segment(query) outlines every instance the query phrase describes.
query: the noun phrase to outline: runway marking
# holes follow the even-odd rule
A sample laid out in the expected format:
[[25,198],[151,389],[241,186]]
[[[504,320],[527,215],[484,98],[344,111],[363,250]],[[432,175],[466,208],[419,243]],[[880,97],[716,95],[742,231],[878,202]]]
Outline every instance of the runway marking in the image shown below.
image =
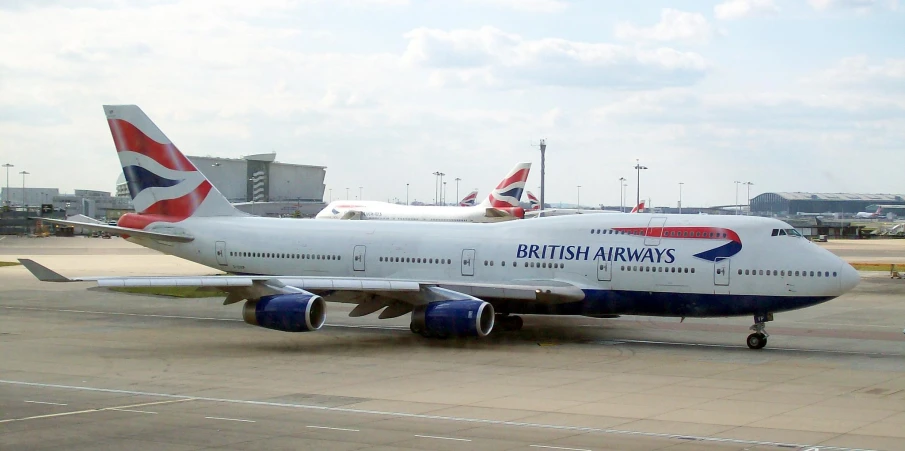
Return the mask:
[[69,404],[64,403],[46,402],[40,401],[24,400],[25,403],[42,404],[51,405],[62,406],[66,406]]
[[[8,306],[0,306],[0,308],[15,310],[20,310],[41,311],[71,313],[107,315],[114,316],[123,316],[144,317],[174,319],[200,320],[230,322],[240,322],[245,323],[243,319],[229,318],[201,317],[175,315],[147,314],[116,312],[93,311],[69,309],[57,309],[30,307]],[[333,324],[328,323],[324,326],[331,327],[338,327],[368,329],[395,330],[408,330],[407,326],[388,326],[366,325],[355,325]]]
[[[648,340],[620,339],[613,339],[609,340],[597,340],[600,341],[606,341],[610,344],[619,344],[623,343],[636,344],[649,344],[679,346],[716,348],[739,349],[747,349],[748,346],[683,342],[675,342]],[[900,356],[903,354],[887,353],[850,351],[840,350],[830,350],[795,348],[767,347],[764,351],[804,352],[817,353],[826,353],[848,355],[877,356],[886,356],[891,357]]]
[[151,414],[157,414],[158,412],[145,411],[141,410],[136,410],[120,408],[112,408],[108,410],[111,410],[136,413]]
[[575,448],[563,447],[551,446],[539,445],[535,445],[531,444],[533,445],[529,445],[529,447],[541,448],[550,449],[564,450],[571,451],[590,451],[592,450],[586,449]]
[[448,437],[435,436],[425,435],[420,435],[416,434],[413,436],[421,438],[438,439],[444,440],[459,441],[471,442],[473,440],[467,439]]
[[239,419],[232,418],[216,417],[207,416],[206,419],[221,420],[229,421],[244,422],[255,423],[256,421],[255,420]]
[[[708,436],[697,436],[685,434],[672,434],[575,426],[558,425],[473,418],[372,410],[266,401],[260,401],[207,397],[113,389],[7,380],[0,379],[0,384],[94,392],[166,398],[171,398],[180,401],[203,401],[247,405],[291,408],[321,411],[419,419],[426,419],[477,424],[520,427],[606,434],[662,438],[682,440],[694,440],[704,442],[780,447],[801,448],[813,447],[816,445],[737,439]],[[879,450],[825,446],[819,446],[819,449],[826,451],[877,451]],[[137,406],[117,406],[123,408]]]
[[342,431],[355,432],[359,432],[361,431],[357,429],[341,428],[330,427],[320,426],[308,425],[307,428],[322,429],[331,430]]
[[[19,418],[0,420],[0,424],[5,423],[30,420],[74,415],[86,413],[90,413],[122,409],[127,409],[133,407],[139,407],[153,405],[167,404],[181,402],[191,401],[194,399],[188,398],[181,398],[179,399],[145,403],[121,406],[110,407],[67,412]],[[171,396],[160,396],[163,397],[173,397]]]

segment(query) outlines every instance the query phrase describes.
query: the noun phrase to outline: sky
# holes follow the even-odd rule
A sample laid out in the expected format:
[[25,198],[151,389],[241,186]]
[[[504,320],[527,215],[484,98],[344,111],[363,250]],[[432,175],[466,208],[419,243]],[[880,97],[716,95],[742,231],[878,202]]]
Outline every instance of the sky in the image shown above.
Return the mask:
[[454,178],[459,178],[459,197],[474,188],[486,195],[517,161],[534,162],[527,189],[540,194],[540,138],[547,140],[546,202],[619,205],[624,177],[626,204],[634,204],[637,161],[649,168],[641,172],[640,195],[656,206],[676,206],[681,184],[683,206],[733,205],[740,181],[739,196],[782,191],[878,193],[905,193],[905,6],[894,0],[730,0],[726,1],[480,0],[82,0],[2,0],[0,10],[0,163],[13,163],[10,184],[21,186],[20,170],[28,171],[26,186],[113,191],[120,169],[101,104],[138,104],[185,154],[230,157],[276,151],[278,161],[327,166],[326,184],[336,199],[362,188],[364,199],[403,199],[410,183],[410,200],[433,201],[436,170],[446,174],[448,199],[456,198]]

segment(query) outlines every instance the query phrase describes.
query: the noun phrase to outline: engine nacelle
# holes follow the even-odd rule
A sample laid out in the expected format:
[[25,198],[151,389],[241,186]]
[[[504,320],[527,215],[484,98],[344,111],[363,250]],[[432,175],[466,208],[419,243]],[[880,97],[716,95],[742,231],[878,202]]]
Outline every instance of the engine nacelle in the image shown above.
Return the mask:
[[326,305],[322,297],[309,293],[294,293],[265,296],[256,301],[247,301],[243,308],[243,318],[246,323],[270,329],[288,332],[304,332],[318,330],[323,326],[326,318]]
[[423,306],[416,307],[412,314],[412,329],[422,331],[426,334],[444,337],[449,336],[474,336],[483,337],[488,335],[492,330],[494,325],[495,313],[492,305],[482,300],[450,300],[446,301],[436,301]]
[[514,217],[520,219],[524,219],[525,212],[524,208],[520,207],[497,207],[498,210],[504,211],[508,213]]

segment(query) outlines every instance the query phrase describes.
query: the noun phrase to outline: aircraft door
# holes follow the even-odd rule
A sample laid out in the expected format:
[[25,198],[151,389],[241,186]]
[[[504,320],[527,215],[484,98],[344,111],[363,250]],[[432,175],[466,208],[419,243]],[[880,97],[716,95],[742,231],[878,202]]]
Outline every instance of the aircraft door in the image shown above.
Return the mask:
[[611,281],[612,277],[612,268],[613,262],[605,261],[597,261],[597,271],[598,281]]
[[667,219],[666,217],[653,217],[650,221],[645,236],[645,246],[659,246],[663,232],[664,226]]
[[227,266],[228,262],[226,254],[226,243],[223,241],[217,241],[215,244],[215,248],[216,258],[219,265],[223,266]]
[[355,245],[353,251],[353,271],[365,271],[365,266],[366,246],[362,245]]
[[463,249],[462,255],[461,272],[462,276],[474,276],[474,261],[476,253],[474,249]]
[[728,286],[730,281],[729,270],[730,272],[730,259],[728,258],[718,257],[714,263],[714,284],[718,286]]

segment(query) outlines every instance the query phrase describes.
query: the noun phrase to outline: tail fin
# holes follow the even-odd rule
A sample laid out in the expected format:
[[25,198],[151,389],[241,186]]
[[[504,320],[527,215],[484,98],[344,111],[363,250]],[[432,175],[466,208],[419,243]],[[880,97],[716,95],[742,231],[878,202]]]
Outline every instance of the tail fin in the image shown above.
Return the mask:
[[882,213],[883,208],[882,206],[878,206],[877,211],[876,209],[875,215],[880,216]]
[[465,207],[472,206],[476,205],[476,200],[478,191],[474,190],[468,194],[460,201],[459,206]]
[[540,208],[540,204],[539,200],[535,197],[533,193],[527,190],[526,195],[527,196],[529,203],[529,210],[539,210]]
[[137,105],[105,105],[104,109],[136,213],[146,218],[131,226],[140,228],[152,221],[178,222],[192,216],[244,216],[245,214],[237,210],[175,146]]
[[493,207],[497,208],[514,207],[518,207],[530,170],[531,162],[518,163],[500,183],[480,205],[483,207]]
[[645,201],[641,201],[637,206],[632,209],[630,213],[643,213],[644,211],[645,205]]

